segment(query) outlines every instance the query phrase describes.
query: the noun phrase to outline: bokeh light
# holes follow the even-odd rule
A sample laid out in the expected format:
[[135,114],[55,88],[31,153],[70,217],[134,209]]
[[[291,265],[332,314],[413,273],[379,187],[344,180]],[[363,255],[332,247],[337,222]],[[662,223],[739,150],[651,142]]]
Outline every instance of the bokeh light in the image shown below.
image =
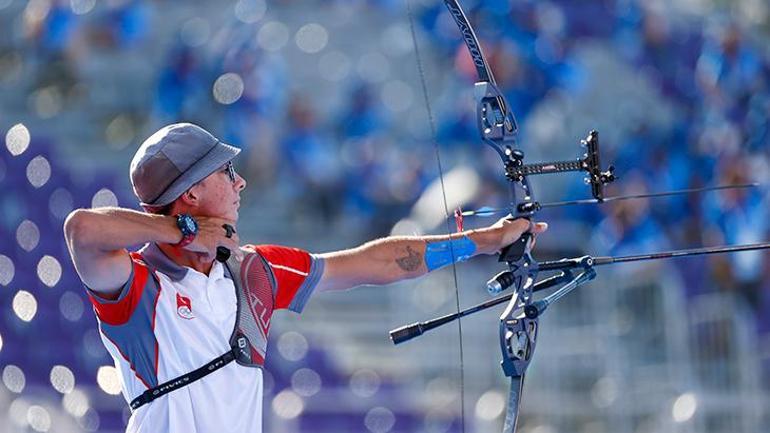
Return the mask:
[[121,150],[129,146],[136,137],[136,127],[130,116],[124,114],[120,114],[112,119],[105,130],[105,138],[109,147],[115,150]]
[[48,182],[51,176],[51,168],[50,164],[46,158],[42,156],[37,156],[31,160],[27,166],[26,173],[27,178],[31,185],[36,188],[40,188]]
[[293,419],[299,416],[304,411],[304,403],[301,397],[292,391],[288,390],[283,390],[273,398],[271,406],[274,413],[279,417],[285,419]]
[[63,317],[68,321],[75,322],[82,318],[84,311],[84,306],[81,297],[71,291],[65,291],[62,295],[59,301],[59,309]]
[[18,227],[16,233],[16,238],[18,243],[21,248],[28,252],[32,251],[38,244],[40,239],[40,231],[37,225],[33,222],[25,219]]
[[94,194],[91,203],[91,208],[108,207],[114,207],[118,206],[118,201],[117,197],[114,192],[107,188],[102,188]]
[[24,372],[18,366],[10,364],[5,366],[2,372],[2,381],[6,388],[13,393],[20,394],[24,389],[26,385],[26,378]]
[[101,423],[100,417],[96,410],[89,408],[84,415],[78,418],[78,423],[84,431],[89,432],[94,432],[98,431]]
[[50,383],[56,391],[62,394],[67,394],[73,391],[75,386],[75,377],[72,371],[64,365],[56,365],[51,370],[49,376]]
[[267,3],[263,0],[240,0],[235,4],[234,12],[237,19],[242,22],[248,24],[252,24],[257,22],[263,18],[267,10]]
[[29,97],[29,103],[31,107],[40,118],[45,119],[50,119],[57,115],[61,112],[63,104],[63,97],[58,87],[54,86],[48,86],[34,91]]
[[27,412],[27,422],[32,429],[38,432],[47,432],[51,427],[51,418],[49,413],[46,409],[41,406],[35,405],[30,406]]
[[111,395],[119,395],[121,392],[121,385],[117,369],[113,366],[100,366],[97,372],[97,383],[104,392]]
[[71,193],[67,189],[60,187],[53,191],[49,199],[49,210],[55,217],[63,221],[69,213],[74,209],[74,199]]
[[52,256],[48,255],[44,255],[38,263],[37,268],[37,274],[39,279],[48,287],[54,287],[60,280],[62,273],[62,268],[58,260]]
[[0,254],[0,285],[7,286],[11,283],[15,275],[15,267],[13,261],[7,256]]
[[26,126],[22,124],[16,124],[10,128],[6,134],[5,139],[7,149],[12,155],[17,156],[25,152],[29,146],[31,137],[30,138],[30,133]]
[[675,421],[680,423],[688,421],[694,416],[698,408],[698,402],[694,393],[685,393],[677,397],[672,406],[672,416]]
[[460,397],[459,385],[455,383],[447,377],[437,377],[430,380],[425,388],[425,392],[429,399],[439,407],[447,407],[455,403]]
[[390,431],[395,424],[395,416],[392,411],[384,407],[375,407],[368,411],[364,419],[364,423],[367,429],[372,433],[386,433]]
[[14,424],[18,427],[24,428],[28,426],[27,418],[27,414],[28,410],[31,405],[26,399],[20,397],[12,401],[8,409],[9,418],[13,424]]
[[322,380],[319,374],[310,368],[301,368],[292,374],[291,379],[292,390],[302,397],[310,397],[316,394],[321,390],[322,384]]
[[606,376],[599,379],[594,385],[591,391],[591,397],[595,406],[599,408],[606,408],[612,405],[618,397],[618,389],[617,382],[613,377]]
[[257,42],[264,50],[274,52],[280,50],[285,47],[289,39],[289,31],[285,24],[277,21],[272,21],[263,25],[258,32],[257,37]]
[[96,0],[70,0],[70,6],[73,13],[77,15],[83,15],[88,13],[93,10],[96,4]]
[[289,361],[298,361],[302,359],[306,356],[308,349],[308,343],[305,337],[297,332],[291,331],[283,334],[279,337],[277,345],[279,352],[283,358]]
[[490,390],[481,395],[481,396],[477,401],[475,407],[475,415],[479,418],[486,421],[490,421],[499,418],[505,409],[506,402],[505,398],[501,392],[497,390]]
[[319,52],[325,48],[328,42],[328,32],[322,25],[315,23],[310,23],[301,27],[297,32],[295,36],[295,42],[298,48],[302,51],[310,54]]
[[38,306],[36,298],[29,292],[24,290],[19,290],[14,297],[12,303],[12,309],[19,319],[25,322],[31,321],[36,315]]
[[82,417],[90,407],[88,395],[82,390],[77,387],[70,392],[64,395],[62,399],[62,404],[65,410],[74,417]]
[[244,84],[242,79],[237,73],[226,73],[218,77],[213,86],[213,95],[215,100],[219,103],[225,105],[233,104],[241,98],[244,90]]
[[361,369],[353,373],[350,378],[349,384],[351,391],[354,394],[359,397],[366,398],[373,396],[379,390],[381,383],[381,379],[379,375],[372,370],[366,369]]

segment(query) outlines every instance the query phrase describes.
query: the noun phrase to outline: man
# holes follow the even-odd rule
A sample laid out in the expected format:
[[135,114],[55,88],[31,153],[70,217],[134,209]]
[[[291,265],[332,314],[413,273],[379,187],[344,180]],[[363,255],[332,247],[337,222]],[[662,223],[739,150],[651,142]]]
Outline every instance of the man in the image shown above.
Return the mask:
[[[382,285],[422,275],[434,269],[479,254],[493,254],[528,231],[537,234],[546,230],[546,224],[532,224],[524,220],[501,220],[489,227],[446,236],[398,237],[382,238],[349,250],[320,254],[275,245],[241,245],[236,228],[240,196],[247,183],[232,168],[232,160],[240,150],[223,143],[199,126],[182,123],[161,128],[141,145],[130,166],[131,183],[146,213],[121,208],[77,209],[68,216],[64,228],[68,248],[96,313],[103,342],[113,358],[121,379],[123,394],[134,410],[128,424],[127,432],[261,432],[262,373],[260,368],[249,369],[235,363],[218,362],[220,368],[197,380],[179,379],[231,350],[238,309],[238,283],[249,285],[250,272],[231,272],[232,267],[215,260],[218,247],[227,248],[244,267],[253,262],[264,263],[262,280],[268,295],[261,304],[268,320],[261,321],[265,346],[270,314],[275,310],[286,308],[300,313],[312,292],[342,290],[365,284]],[[264,353],[256,350],[253,365],[261,366]],[[162,388],[165,392],[153,400],[142,397]],[[139,252],[129,253],[127,247],[145,245]]]

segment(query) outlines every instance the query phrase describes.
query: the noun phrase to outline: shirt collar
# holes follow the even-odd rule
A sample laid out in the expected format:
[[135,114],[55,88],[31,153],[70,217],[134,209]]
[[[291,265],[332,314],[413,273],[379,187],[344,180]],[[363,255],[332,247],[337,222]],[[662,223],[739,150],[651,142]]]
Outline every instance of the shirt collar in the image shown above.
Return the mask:
[[[184,267],[178,264],[171,259],[160,249],[156,243],[152,242],[145,245],[139,252],[147,264],[169,277],[172,281],[177,282],[185,278],[190,268]],[[231,279],[231,276],[228,268],[224,266],[218,266],[215,262],[211,271],[209,277],[213,277],[221,275]]]

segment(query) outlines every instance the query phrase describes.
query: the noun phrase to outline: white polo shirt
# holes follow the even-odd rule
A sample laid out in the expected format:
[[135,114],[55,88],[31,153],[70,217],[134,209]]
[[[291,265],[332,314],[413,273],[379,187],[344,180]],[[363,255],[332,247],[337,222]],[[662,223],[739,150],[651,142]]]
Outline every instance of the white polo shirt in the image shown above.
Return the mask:
[[[129,402],[148,389],[196,369],[230,350],[229,339],[233,331],[237,309],[235,290],[228,271],[221,263],[215,262],[208,276],[190,268],[180,266],[171,260],[154,244],[149,244],[137,253],[131,253],[133,266],[131,275],[116,301],[104,300],[89,290],[89,295],[97,317],[102,341],[112,357],[121,379],[124,398]],[[128,422],[127,433],[157,433],[262,432],[263,377],[261,368],[247,368],[233,362],[195,382],[159,398],[137,409]],[[271,275],[273,297],[266,321],[268,331],[272,311],[284,308],[300,313],[323,274],[324,262],[302,250],[269,245],[246,247],[267,261]]]

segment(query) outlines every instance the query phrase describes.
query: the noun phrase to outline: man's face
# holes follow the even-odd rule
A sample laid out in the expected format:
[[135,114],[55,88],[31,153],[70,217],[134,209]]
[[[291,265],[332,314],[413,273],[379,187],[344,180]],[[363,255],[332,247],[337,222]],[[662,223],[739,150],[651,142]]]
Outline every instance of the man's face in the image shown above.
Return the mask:
[[195,212],[200,215],[222,218],[237,221],[238,217],[238,211],[240,204],[240,192],[246,187],[246,181],[239,175],[234,170],[231,162],[229,162],[204,179],[193,187],[199,200],[198,208]]

